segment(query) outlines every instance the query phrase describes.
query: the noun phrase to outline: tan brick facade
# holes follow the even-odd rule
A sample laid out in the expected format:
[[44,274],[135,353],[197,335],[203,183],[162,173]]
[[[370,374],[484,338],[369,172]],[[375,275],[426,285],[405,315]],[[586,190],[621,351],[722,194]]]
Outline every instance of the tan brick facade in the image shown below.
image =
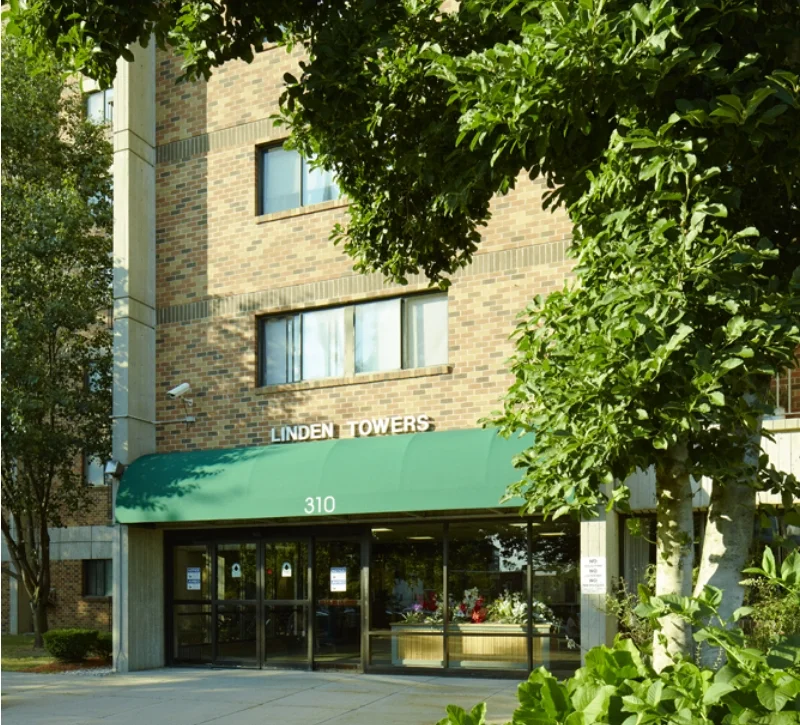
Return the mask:
[[54,628],[68,628],[73,627],[95,629],[107,632],[111,627],[111,597],[84,597],[83,561],[79,560],[52,561],[51,568],[51,575],[53,592],[52,603],[48,611],[49,627]]
[[458,274],[449,292],[449,358],[447,367],[266,388],[257,386],[257,319],[266,314],[360,301],[424,290],[427,281],[415,278],[404,288],[354,274],[351,260],[327,240],[333,224],[346,218],[346,202],[340,201],[259,217],[257,213],[257,147],[281,139],[282,129],[272,129],[268,116],[276,112],[282,74],[295,66],[297,59],[276,48],[259,53],[252,65],[232,62],[206,83],[174,85],[178,64],[163,54],[157,57],[157,125],[159,162],[156,171],[157,298],[159,321],[156,346],[156,396],[159,421],[182,416],[183,406],[166,398],[168,388],[187,380],[194,390],[196,424],[159,426],[158,451],[268,444],[269,428],[281,424],[424,412],[432,417],[436,429],[470,428],[496,408],[510,381],[505,363],[512,352],[511,335],[515,318],[535,294],[547,292],[562,284],[572,265],[563,258],[571,231],[565,216],[541,210],[542,186],[523,179],[511,194],[497,200],[475,264]]

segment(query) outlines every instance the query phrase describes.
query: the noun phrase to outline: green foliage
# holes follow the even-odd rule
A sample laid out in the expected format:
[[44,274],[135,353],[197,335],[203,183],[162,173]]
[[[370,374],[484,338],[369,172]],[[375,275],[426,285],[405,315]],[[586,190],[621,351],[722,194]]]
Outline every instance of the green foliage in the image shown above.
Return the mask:
[[[537,669],[518,689],[519,705],[513,716],[512,725],[588,725],[595,723],[634,725],[649,723],[676,725],[741,725],[758,723],[780,725],[800,722],[800,637],[782,637],[765,650],[750,648],[740,628],[727,628],[716,614],[723,592],[708,587],[700,598],[675,597],[651,598],[640,606],[639,615],[652,618],[657,627],[657,617],[667,609],[695,625],[695,640],[724,648],[728,663],[719,670],[699,667],[689,660],[678,660],[658,674],[653,671],[631,639],[618,639],[612,647],[596,647],[586,655],[585,666],[561,683],[544,668]],[[793,597],[800,597],[800,556],[793,553],[778,573],[770,562],[770,551],[758,573]],[[459,708],[450,705],[447,716],[438,725],[485,721],[466,719],[469,715]],[[750,614],[744,609],[734,614],[737,621]],[[485,711],[478,706],[472,711],[485,718]]]
[[624,579],[620,579],[614,593],[606,597],[604,608],[605,613],[616,618],[618,625],[618,629],[622,638],[631,639],[641,653],[648,655],[652,654],[652,645],[654,629],[650,620],[639,616],[635,610],[644,598],[648,598],[654,584],[655,567],[649,567],[647,574],[648,586],[638,585],[636,594],[631,591],[628,584]]
[[72,662],[84,660],[88,654],[99,646],[97,630],[84,629],[53,629],[44,634],[45,647],[52,656],[59,660]]
[[113,638],[111,632],[102,631],[97,633],[97,638],[93,648],[93,652],[102,658],[110,660],[112,658],[113,648]]
[[[2,459],[2,526],[12,560],[37,611],[37,634],[42,626],[49,587],[49,543],[47,526],[59,526],[61,516],[80,507],[86,496],[82,456],[108,457],[110,446],[111,374],[111,332],[106,318],[111,307],[111,149],[106,130],[87,122],[78,88],[64,88],[60,71],[53,63],[43,68],[35,65],[13,37],[4,37],[2,47],[2,241]],[[10,537],[12,521],[18,536]]]

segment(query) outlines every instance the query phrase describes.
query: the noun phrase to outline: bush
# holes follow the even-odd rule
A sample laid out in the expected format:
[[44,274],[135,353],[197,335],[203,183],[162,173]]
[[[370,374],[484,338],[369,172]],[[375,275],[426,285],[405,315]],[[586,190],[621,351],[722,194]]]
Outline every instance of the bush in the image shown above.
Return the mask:
[[89,652],[97,647],[98,634],[97,630],[79,629],[62,629],[60,630],[50,630],[44,634],[44,643],[47,651],[58,660],[75,662],[85,659]]
[[97,640],[94,647],[94,653],[105,659],[111,659],[113,649],[111,632],[102,631],[98,633]]
[[[659,673],[654,670],[631,639],[617,639],[613,647],[595,647],[587,653],[584,666],[571,678],[560,682],[542,666],[518,687],[520,706],[514,713],[513,725],[591,725],[600,723],[615,725],[699,725],[712,723],[722,725],[785,725],[800,723],[800,637],[776,631],[764,650],[752,648],[738,622],[753,613],[750,607],[739,608],[729,623],[719,617],[719,607],[724,593],[718,589],[707,586],[700,597],[643,597],[635,612],[638,617],[651,620],[656,630],[664,614],[676,614],[694,627],[694,641],[723,649],[727,662],[718,670],[707,668],[686,659],[677,659]],[[800,606],[800,553],[792,552],[778,571],[772,552],[766,549],[761,568],[745,571],[759,576],[775,591],[781,590],[788,606]],[[447,716],[437,725],[485,725],[486,705],[481,702],[470,713],[452,704],[447,709]]]

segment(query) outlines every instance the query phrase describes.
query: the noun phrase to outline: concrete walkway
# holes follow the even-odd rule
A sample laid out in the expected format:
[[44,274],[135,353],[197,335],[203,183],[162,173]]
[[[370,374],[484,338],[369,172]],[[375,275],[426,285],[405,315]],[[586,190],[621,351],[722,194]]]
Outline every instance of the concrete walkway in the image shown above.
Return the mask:
[[227,725],[433,725],[444,716],[447,703],[469,708],[481,701],[488,702],[488,722],[506,723],[517,705],[515,681],[437,677],[365,675],[284,671],[252,671],[165,669],[122,675],[94,676],[9,673],[1,673],[2,725],[94,725],[98,723],[120,725],[199,725],[208,723]]

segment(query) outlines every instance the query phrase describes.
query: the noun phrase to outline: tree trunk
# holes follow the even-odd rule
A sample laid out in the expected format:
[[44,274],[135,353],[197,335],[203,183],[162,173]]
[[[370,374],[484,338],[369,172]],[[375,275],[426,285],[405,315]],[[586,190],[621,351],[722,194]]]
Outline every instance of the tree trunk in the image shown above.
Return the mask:
[[[723,484],[713,484],[702,551],[698,579],[695,589],[695,595],[700,595],[707,584],[725,591],[719,609],[720,618],[730,620],[735,610],[743,605],[744,590],[740,583],[752,542],[754,521],[756,509],[756,490],[745,482]],[[717,648],[703,646],[700,655],[701,665],[713,667],[720,654]]]
[[33,617],[35,637],[34,648],[43,648],[43,634],[48,631],[47,597],[39,596],[35,604],[31,601],[31,607],[33,611]]
[[[692,591],[693,543],[694,538],[691,482],[687,467],[688,452],[685,443],[677,446],[670,452],[667,465],[656,470],[657,514],[656,548],[657,552],[656,575],[656,596],[671,594],[690,597]],[[661,629],[654,634],[653,649],[653,666],[658,672],[671,663],[675,657],[691,655],[692,642],[690,625],[676,616],[669,615],[661,618]]]

